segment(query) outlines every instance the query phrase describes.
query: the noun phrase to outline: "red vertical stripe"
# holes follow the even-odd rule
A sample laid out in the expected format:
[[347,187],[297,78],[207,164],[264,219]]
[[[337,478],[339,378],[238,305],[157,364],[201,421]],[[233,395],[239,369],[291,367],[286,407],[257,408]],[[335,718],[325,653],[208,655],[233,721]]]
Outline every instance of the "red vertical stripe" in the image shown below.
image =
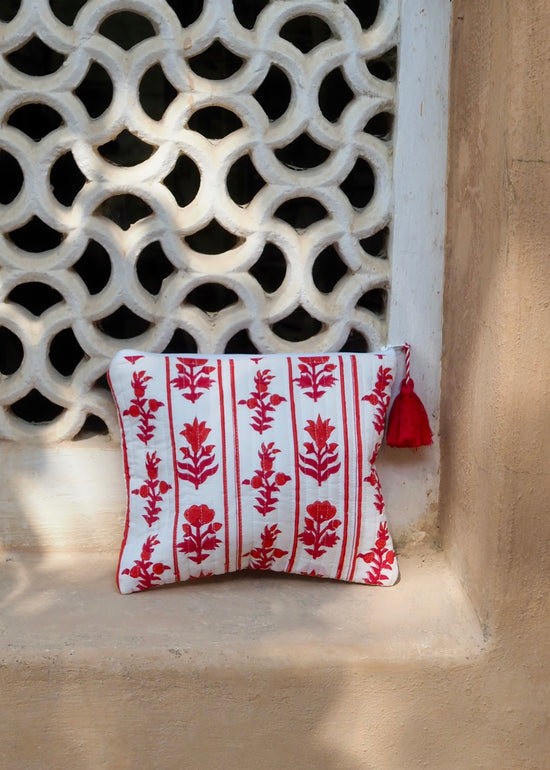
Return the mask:
[[356,442],[357,472],[357,503],[356,528],[350,568],[347,580],[351,581],[354,575],[359,547],[359,541],[361,529],[362,509],[363,483],[363,447],[361,430],[360,409],[359,388],[356,356],[352,356],[351,359],[353,378],[353,384]]
[[294,473],[295,477],[295,509],[294,536],[291,554],[285,571],[292,572],[297,550],[300,519],[300,489],[299,450],[296,419],[296,408],[295,404],[292,365],[291,359],[287,358],[289,378],[289,395],[291,412],[292,434],[294,450],[295,469]]
[[110,375],[108,374],[108,381],[113,395],[117,410],[121,432],[122,445],[124,468],[126,488],[126,512],[125,525],[121,547],[118,562],[116,577],[116,583],[120,593],[119,577],[122,558],[126,546],[129,530],[130,508],[130,477],[127,453],[127,447],[122,417],[119,404],[116,397],[115,390],[111,382]]
[[225,413],[225,406],[223,394],[222,375],[222,369],[221,360],[218,359],[217,367],[218,371],[218,379],[221,427],[222,445],[223,488],[224,506],[225,540],[225,573],[229,572],[229,511],[228,490],[227,467],[227,447]]
[[236,569],[240,571],[241,567],[242,558],[241,554],[242,548],[242,507],[241,492],[240,469],[239,442],[235,380],[234,362],[231,358],[229,362],[230,367],[232,407],[234,436],[235,454],[235,481],[237,505],[237,526],[236,559]]
[[165,356],[166,383],[166,393],[172,453],[172,460],[174,472],[174,513],[173,540],[172,544],[173,552],[175,583],[180,581],[180,574],[178,562],[178,556],[176,544],[178,535],[179,513],[179,480],[177,468],[177,459],[174,429],[173,412],[171,395],[170,370],[169,357]]
[[349,467],[349,443],[348,422],[345,387],[345,374],[342,356],[338,356],[339,364],[341,392],[342,418],[344,439],[344,488],[343,492],[344,512],[344,527],[342,537],[342,548],[336,576],[336,579],[341,579],[346,552],[349,523],[349,506],[350,490]]

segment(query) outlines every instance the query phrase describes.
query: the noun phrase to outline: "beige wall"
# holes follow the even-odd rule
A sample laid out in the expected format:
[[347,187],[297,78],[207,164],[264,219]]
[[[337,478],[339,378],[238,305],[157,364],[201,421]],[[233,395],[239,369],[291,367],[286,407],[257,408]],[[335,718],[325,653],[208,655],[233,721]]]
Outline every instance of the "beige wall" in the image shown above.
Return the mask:
[[545,0],[454,0],[450,131],[448,237],[445,300],[442,424],[443,465],[441,506],[443,542],[451,562],[464,581],[493,642],[485,704],[492,720],[497,712],[502,718],[501,730],[495,736],[495,767],[547,767],[550,760],[548,679],[550,623],[549,602],[550,559],[549,526],[550,504],[550,354],[547,346],[550,327],[550,4]]
[[550,68],[549,64],[550,4],[545,0],[490,0],[484,3],[455,0],[452,63],[448,214],[448,240],[445,300],[442,424],[443,457],[442,506],[444,541],[452,560],[467,583],[483,619],[497,631],[505,630],[521,606],[535,625],[542,620],[542,603],[550,570],[548,520],[550,509],[550,357],[548,349],[550,322]]

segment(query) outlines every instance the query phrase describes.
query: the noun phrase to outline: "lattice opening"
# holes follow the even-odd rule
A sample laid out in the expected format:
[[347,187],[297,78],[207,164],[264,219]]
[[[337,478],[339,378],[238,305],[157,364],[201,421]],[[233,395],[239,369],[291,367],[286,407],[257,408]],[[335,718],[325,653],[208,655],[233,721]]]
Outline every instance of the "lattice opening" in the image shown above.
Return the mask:
[[265,181],[257,171],[249,155],[247,154],[238,159],[230,168],[226,179],[227,191],[232,200],[239,205],[246,205],[250,203],[258,192],[266,185]]
[[308,53],[325,41],[330,39],[333,35],[331,28],[324,20],[316,16],[303,15],[292,19],[283,25],[279,33],[280,37],[290,42],[304,54]]
[[370,119],[365,126],[364,131],[385,141],[389,141],[391,139],[393,128],[393,114],[388,112],[380,112]]
[[326,75],[320,86],[318,98],[319,106],[322,113],[325,118],[332,123],[336,123],[340,118],[344,110],[354,98],[354,93],[347,82],[341,68],[337,68]]
[[387,293],[385,289],[377,288],[368,291],[357,301],[357,306],[365,309],[378,316],[382,316],[385,314],[387,302]]
[[387,52],[380,58],[368,60],[366,64],[370,73],[380,80],[387,81],[394,80],[396,75],[397,67],[397,49],[394,47]]
[[303,133],[295,139],[289,144],[273,151],[278,160],[288,167],[298,170],[317,167],[322,164],[327,160],[331,153],[329,149],[320,145],[313,140],[307,133]]
[[161,352],[168,354],[173,353],[194,353],[198,352],[198,347],[195,339],[185,329],[177,328],[174,332],[169,342]]
[[157,63],[147,70],[141,79],[139,85],[139,99],[142,107],[146,114],[154,120],[161,120],[166,110],[174,100],[178,93],[177,91],[167,78],[161,65]]
[[287,201],[279,206],[275,211],[274,216],[288,223],[297,230],[304,230],[312,225],[328,216],[328,211],[319,201],[311,197],[298,197]]
[[298,306],[292,313],[272,325],[272,331],[282,339],[292,342],[303,342],[313,337],[321,331],[323,327],[322,323],[307,312],[302,306]]
[[162,287],[165,278],[172,274],[175,268],[166,256],[159,241],[156,241],[147,245],[141,252],[136,262],[136,271],[139,282],[151,295],[158,295]]
[[286,274],[287,268],[286,260],[283,253],[275,244],[268,242],[265,245],[258,261],[250,268],[249,273],[257,280],[261,287],[267,294],[271,294],[278,290],[283,283]]
[[364,30],[369,29],[375,22],[378,15],[380,4],[380,0],[345,0],[346,6],[355,14]]
[[224,349],[224,352],[230,354],[255,354],[260,352],[251,340],[247,330],[243,329],[234,335],[227,343]]
[[176,15],[182,27],[187,27],[191,25],[200,18],[204,5],[203,0],[187,0],[183,3],[182,0],[166,0],[167,3]]
[[[212,0],[152,0],[151,5],[120,2],[92,13],[92,0],[50,0],[53,15],[72,32],[61,37],[44,0],[34,0],[35,16],[16,14],[19,4],[9,0],[0,7],[0,18],[11,21],[3,83],[5,140],[0,139],[0,159],[3,250],[0,254],[0,272],[9,289],[0,310],[0,372],[15,395],[2,401],[5,437],[28,439],[28,423],[45,440],[117,432],[115,411],[95,413],[98,394],[105,410],[106,370],[113,351],[134,344],[161,352],[248,352],[298,350],[365,350],[384,341],[390,288],[391,192],[398,0],[309,1],[307,10],[271,0],[233,0],[233,5]],[[46,354],[33,345],[26,324],[41,331]],[[18,377],[24,365],[27,393],[22,392]],[[387,52],[364,60],[366,49]],[[358,55],[365,61],[365,72],[357,73]]]
[[37,76],[46,76],[55,72],[63,65],[66,57],[62,54],[48,47],[38,36],[34,36],[22,46],[8,54],[5,55],[6,60],[16,69],[28,75]]
[[40,142],[46,136],[57,129],[64,123],[63,119],[56,110],[44,103],[33,103],[31,104],[25,104],[12,112],[7,121],[8,125],[12,126],[28,136],[36,142]]
[[24,356],[24,350],[23,345],[18,337],[9,329],[5,327],[0,327],[0,372],[4,375],[10,375],[15,373],[22,364]]
[[224,228],[214,219],[204,228],[187,237],[185,241],[193,250],[203,254],[221,254],[234,248],[241,242],[238,236],[230,232]]
[[327,247],[317,256],[312,269],[312,273],[313,281],[317,289],[323,293],[327,294],[334,290],[335,287],[342,277],[348,272],[348,268],[342,260],[335,246],[332,245]]
[[17,417],[25,422],[39,424],[47,423],[53,421],[63,413],[64,409],[63,407],[47,398],[36,389],[32,389],[28,394],[14,402],[10,407],[10,411]]
[[86,177],[80,170],[74,158],[72,152],[67,152],[59,158],[53,165],[50,172],[50,179],[51,189],[54,196],[63,206],[70,207],[73,203],[75,198],[86,182]]
[[149,321],[136,314],[130,309],[123,305],[108,316],[95,323],[96,327],[107,336],[117,339],[121,339],[128,340],[141,335],[148,330],[151,325]]
[[99,28],[99,33],[115,43],[125,50],[129,50],[150,37],[154,37],[156,33],[152,23],[145,17],[132,11],[121,11],[108,16],[101,24]]
[[111,261],[107,250],[100,244],[96,241],[90,240],[81,256],[73,266],[74,270],[84,282],[89,293],[93,295],[100,293],[108,283],[111,273]]
[[222,139],[237,130],[243,126],[241,119],[232,111],[217,105],[202,108],[193,113],[188,122],[188,126],[191,130],[196,132],[209,139]]
[[345,344],[339,349],[343,352],[355,352],[359,353],[364,352],[369,352],[369,345],[364,335],[363,335],[355,329],[352,329],[348,335]]
[[375,178],[373,170],[369,163],[362,158],[358,158],[349,174],[339,187],[345,193],[353,207],[357,209],[362,209],[368,204],[374,195],[375,185]]
[[108,109],[111,103],[113,95],[113,83],[106,70],[98,62],[92,62],[80,84],[74,89],[74,93],[82,102],[91,118],[98,118]]
[[233,75],[240,69],[244,62],[242,58],[223,45],[220,40],[215,40],[206,50],[188,59],[188,63],[193,72],[197,75],[212,80],[224,80],[229,78]]
[[368,255],[382,259],[386,259],[388,255],[388,242],[390,233],[389,228],[385,227],[372,235],[359,241],[360,245]]
[[20,7],[21,0],[8,0],[8,2],[5,2],[0,5],[0,21],[6,22],[10,22],[16,15]]
[[185,299],[186,303],[195,306],[209,314],[216,313],[238,302],[238,295],[232,290],[221,284],[215,283],[206,283],[197,287],[190,292]]
[[6,300],[23,307],[35,316],[39,316],[51,307],[63,300],[63,297],[60,292],[48,284],[36,281],[30,281],[20,284],[13,288],[9,293]]
[[67,377],[73,374],[74,371],[80,362],[87,357],[84,351],[81,347],[72,329],[67,328],[58,332],[53,338],[50,344],[49,355],[50,362],[57,371],[62,375]]
[[109,219],[115,224],[123,230],[128,230],[133,224],[153,213],[150,206],[142,199],[132,194],[126,193],[110,197],[103,201],[97,208],[94,213],[98,216],[103,216]]
[[269,0],[233,0],[233,7],[235,15],[240,24],[247,29],[252,29],[255,25],[259,15],[264,8],[269,5]]
[[179,207],[184,207],[191,203],[197,195],[200,188],[201,179],[200,172],[198,168],[192,159],[185,155],[180,155],[177,159],[172,170],[164,179],[164,184],[174,197]]
[[24,180],[23,172],[19,163],[10,153],[4,150],[0,150],[0,178],[4,181],[0,187],[0,204],[6,205],[15,200],[21,190]]
[[275,65],[271,65],[264,79],[253,95],[263,109],[270,121],[276,121],[284,115],[288,108],[290,103],[292,92],[292,88],[288,77],[283,70]]
[[85,5],[87,0],[49,0],[49,4],[56,17],[62,22],[68,26],[71,26],[74,22],[79,11]]
[[140,139],[131,133],[125,128],[121,133],[107,143],[98,147],[99,154],[107,161],[115,165],[130,167],[140,164],[149,158],[156,148]]
[[48,251],[57,248],[63,239],[63,234],[55,230],[41,220],[41,219],[34,215],[26,224],[6,234],[12,242],[14,244],[22,250],[34,253],[39,253]]

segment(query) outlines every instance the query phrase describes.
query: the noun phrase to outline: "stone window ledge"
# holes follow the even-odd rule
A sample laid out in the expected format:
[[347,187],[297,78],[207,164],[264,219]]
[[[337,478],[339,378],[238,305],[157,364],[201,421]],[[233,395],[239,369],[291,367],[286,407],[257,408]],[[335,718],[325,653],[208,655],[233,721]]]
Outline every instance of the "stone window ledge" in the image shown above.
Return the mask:
[[117,554],[5,552],[0,562],[0,664],[90,665],[116,671],[127,661],[151,667],[227,668],[345,666],[373,666],[377,664],[420,662],[450,665],[467,661],[484,651],[483,635],[474,610],[441,551],[413,548],[400,556],[401,581],[392,588],[377,588],[283,575],[244,573],[182,584],[121,597],[113,583]]

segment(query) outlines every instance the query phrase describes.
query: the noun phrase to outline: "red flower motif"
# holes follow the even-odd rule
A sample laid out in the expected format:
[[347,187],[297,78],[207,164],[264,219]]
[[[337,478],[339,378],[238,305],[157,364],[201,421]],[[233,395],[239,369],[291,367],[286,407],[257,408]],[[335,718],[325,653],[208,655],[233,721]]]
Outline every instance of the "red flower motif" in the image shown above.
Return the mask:
[[183,461],[177,463],[179,477],[192,483],[197,490],[201,484],[218,470],[218,465],[212,465],[215,461],[215,456],[213,452],[215,445],[203,445],[211,431],[206,425],[205,421],[199,422],[196,416],[192,424],[184,424],[184,428],[180,433],[190,445],[179,449],[183,456]]
[[145,369],[138,372],[134,371],[132,377],[131,386],[135,397],[131,400],[129,408],[123,411],[123,416],[129,416],[133,418],[139,418],[137,438],[146,445],[152,438],[154,434],[154,425],[155,413],[165,404],[155,399],[150,399],[148,401],[145,397],[147,384],[152,378],[146,375]]
[[335,429],[335,427],[330,425],[330,419],[324,420],[322,420],[319,414],[315,423],[311,420],[307,421],[307,425],[304,429],[313,439],[319,450],[325,447],[331,434]]
[[161,461],[156,452],[146,454],[145,467],[147,476],[147,480],[137,489],[133,489],[132,493],[141,497],[147,500],[145,507],[143,517],[150,528],[159,518],[161,510],[162,497],[172,486],[163,480],[158,481],[158,466]]
[[270,526],[266,525],[261,535],[261,539],[262,545],[251,550],[250,554],[244,554],[244,556],[250,555],[251,559],[249,565],[249,569],[263,570],[267,570],[271,568],[275,560],[279,559],[288,554],[288,552],[278,548],[274,548],[277,537],[281,532],[278,528],[277,523]]
[[276,407],[287,399],[279,394],[269,394],[269,387],[274,377],[268,369],[257,371],[254,377],[255,390],[251,392],[249,398],[239,400],[239,405],[246,405],[250,410],[255,412],[252,418],[251,427],[260,434],[269,429],[274,418],[273,413]]
[[[370,475],[363,480],[375,488],[375,498],[374,507],[378,510],[378,514],[382,514],[385,506],[382,491],[381,483],[376,469],[372,466]],[[374,462],[373,458],[370,462]]]
[[328,501],[316,501],[306,507],[309,516],[305,516],[305,522],[304,531],[300,533],[298,537],[304,544],[311,547],[304,549],[315,559],[325,554],[327,549],[335,546],[340,537],[334,531],[341,525],[341,521],[334,518],[336,514],[336,507]]
[[307,396],[316,402],[323,396],[325,392],[337,382],[336,377],[331,373],[337,368],[337,364],[329,363],[329,356],[317,356],[315,357],[307,357],[299,359],[300,363],[298,368],[301,373],[300,377],[293,379]]
[[216,537],[216,533],[224,526],[219,522],[214,522],[215,512],[205,504],[191,506],[184,513],[184,517],[189,523],[182,525],[184,537],[177,547],[180,552],[187,554],[190,560],[199,564],[211,555],[205,552],[216,550],[222,541]]
[[299,454],[301,462],[299,466],[303,473],[317,480],[319,487],[331,475],[337,472],[342,464],[338,460],[338,443],[328,443],[329,438],[335,427],[330,425],[330,419],[322,420],[319,414],[316,421],[308,420],[304,430],[313,438],[313,442],[304,442],[305,455]]
[[150,535],[145,541],[142,547],[141,556],[140,560],[135,560],[133,568],[121,570],[123,575],[128,575],[134,579],[139,579],[137,586],[138,590],[144,590],[152,587],[154,583],[161,580],[161,576],[165,571],[170,569],[170,567],[160,562],[152,563],[152,556],[155,548],[160,542],[156,535]]
[[291,478],[287,475],[280,472],[276,473],[273,469],[276,454],[280,453],[281,450],[274,448],[274,441],[268,444],[262,443],[261,448],[258,452],[260,463],[260,468],[255,470],[255,475],[250,479],[244,479],[243,484],[248,485],[257,490],[261,490],[255,500],[256,504],[254,507],[261,515],[265,516],[275,509],[278,499],[275,495],[279,492],[280,488],[286,484]]
[[367,401],[377,407],[373,422],[374,427],[377,433],[381,434],[384,432],[386,411],[389,404],[391,393],[392,374],[390,368],[386,368],[381,365],[378,370],[376,382],[372,392],[362,398],[362,401]]
[[387,522],[381,522],[378,528],[376,544],[365,554],[358,554],[358,557],[364,560],[366,564],[373,565],[364,580],[365,583],[376,585],[382,585],[388,580],[389,576],[384,574],[384,572],[391,569],[395,559],[395,552],[387,547],[389,535]]
[[181,390],[184,398],[194,403],[201,397],[206,390],[210,389],[212,385],[215,381],[209,376],[215,369],[215,367],[206,365],[209,359],[187,358],[177,358],[178,362],[176,366],[178,372],[178,376],[171,380],[171,384],[177,389]]
[[203,504],[199,505],[193,505],[185,511],[184,516],[191,525],[199,528],[213,521],[215,514],[214,510]]

